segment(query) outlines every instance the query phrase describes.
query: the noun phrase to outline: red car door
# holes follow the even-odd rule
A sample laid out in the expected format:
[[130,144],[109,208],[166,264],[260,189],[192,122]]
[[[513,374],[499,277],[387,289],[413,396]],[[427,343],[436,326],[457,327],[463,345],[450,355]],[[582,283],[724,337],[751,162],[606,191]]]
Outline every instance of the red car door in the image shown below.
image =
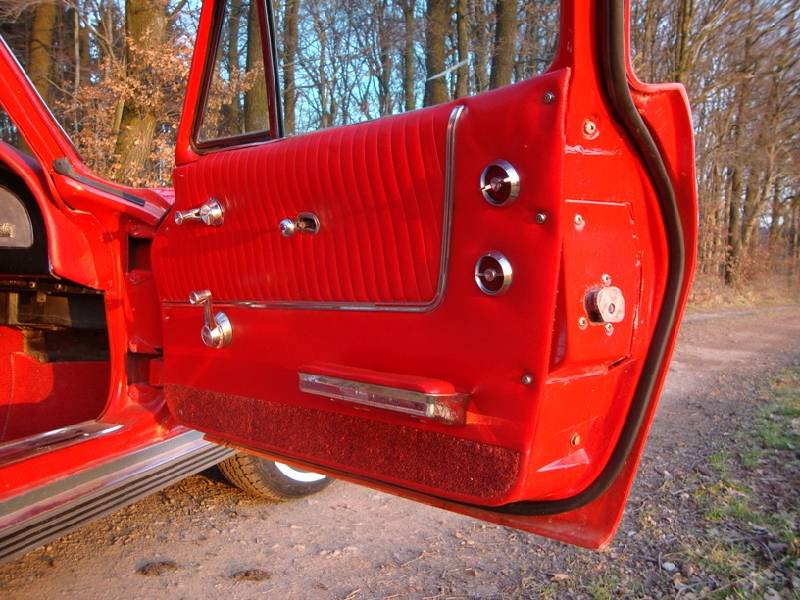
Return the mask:
[[[473,97],[375,121],[281,139],[269,51],[265,79],[271,102],[256,133],[215,138],[221,122],[208,122],[202,111],[215,89],[214,59],[225,20],[225,2],[205,1],[179,138],[174,211],[162,224],[153,243],[153,264],[162,309],[164,350],[162,377],[167,403],[177,419],[216,440],[423,502],[588,547],[608,543],[620,519],[663,383],[695,261],[696,207],[691,119],[685,92],[680,85],[645,85],[634,77],[628,59],[625,4],[619,0],[564,1],[558,57],[545,75]],[[257,4],[265,50],[270,47],[267,5]]]

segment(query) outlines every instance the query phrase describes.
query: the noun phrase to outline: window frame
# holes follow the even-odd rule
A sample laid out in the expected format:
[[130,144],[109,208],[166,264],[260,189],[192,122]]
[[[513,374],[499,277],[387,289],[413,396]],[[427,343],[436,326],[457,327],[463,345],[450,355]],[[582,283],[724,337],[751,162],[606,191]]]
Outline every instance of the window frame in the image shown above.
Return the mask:
[[274,21],[271,0],[251,0],[256,3],[261,38],[261,47],[264,63],[265,81],[268,104],[269,129],[207,140],[201,140],[199,135],[205,113],[209,90],[213,79],[215,63],[224,23],[228,0],[215,0],[211,42],[208,47],[204,61],[201,87],[192,121],[191,147],[197,154],[205,154],[210,151],[243,146],[279,139],[283,137],[283,120],[278,87],[277,52],[273,33],[274,29]]

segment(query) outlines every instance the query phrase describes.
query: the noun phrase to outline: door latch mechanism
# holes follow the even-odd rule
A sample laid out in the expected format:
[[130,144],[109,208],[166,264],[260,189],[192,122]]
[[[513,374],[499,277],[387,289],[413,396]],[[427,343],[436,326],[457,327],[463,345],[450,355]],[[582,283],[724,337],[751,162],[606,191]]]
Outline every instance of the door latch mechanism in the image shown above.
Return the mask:
[[211,348],[220,349],[230,345],[232,338],[232,326],[230,321],[226,315],[222,312],[213,313],[212,294],[210,290],[191,291],[189,298],[189,302],[193,305],[202,305],[204,310],[204,324],[201,330],[201,338],[204,344]]
[[174,217],[174,221],[178,226],[187,221],[198,221],[208,226],[221,226],[224,221],[224,210],[222,205],[217,200],[213,198],[196,208],[182,211],[176,211]]

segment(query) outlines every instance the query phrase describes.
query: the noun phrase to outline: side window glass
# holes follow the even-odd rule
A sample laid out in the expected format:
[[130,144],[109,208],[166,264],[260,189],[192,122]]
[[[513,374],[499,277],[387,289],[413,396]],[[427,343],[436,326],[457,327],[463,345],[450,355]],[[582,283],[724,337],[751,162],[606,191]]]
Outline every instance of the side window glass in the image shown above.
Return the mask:
[[4,110],[2,106],[0,106],[0,141],[4,142],[19,150],[29,153],[27,146],[21,136],[15,124]]
[[211,71],[207,76],[205,100],[197,132],[197,140],[200,144],[262,133],[266,138],[271,132],[270,113],[266,65],[257,0],[226,0]]
[[273,0],[284,130],[287,135],[304,133],[332,126],[352,124],[445,102],[523,80],[544,72],[554,57],[559,28],[559,0],[362,0]]

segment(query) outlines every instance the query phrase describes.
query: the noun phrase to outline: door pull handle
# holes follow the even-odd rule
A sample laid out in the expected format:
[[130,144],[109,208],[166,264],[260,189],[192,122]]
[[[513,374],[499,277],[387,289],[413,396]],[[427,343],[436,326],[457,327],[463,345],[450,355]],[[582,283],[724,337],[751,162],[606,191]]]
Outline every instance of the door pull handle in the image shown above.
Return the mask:
[[174,217],[174,221],[178,226],[188,221],[197,221],[209,226],[221,226],[224,221],[224,207],[215,199],[211,199],[197,208],[181,211],[176,211]]

